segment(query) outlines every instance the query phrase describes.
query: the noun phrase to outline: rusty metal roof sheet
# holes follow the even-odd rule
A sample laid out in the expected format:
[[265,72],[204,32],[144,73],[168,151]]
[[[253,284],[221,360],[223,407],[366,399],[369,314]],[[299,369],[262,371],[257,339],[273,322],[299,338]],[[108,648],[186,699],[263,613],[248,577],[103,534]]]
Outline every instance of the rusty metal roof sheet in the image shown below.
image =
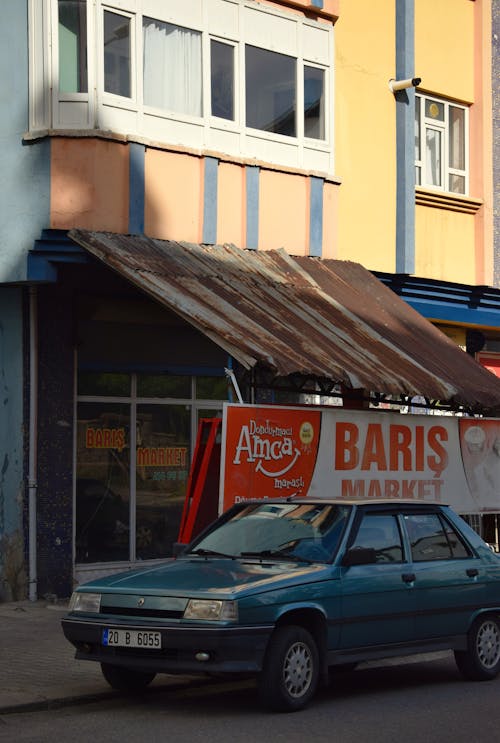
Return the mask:
[[351,388],[397,395],[421,395],[431,400],[477,407],[490,412],[500,410],[500,381],[359,264],[347,261],[291,256],[283,250],[259,251],[242,250],[231,245],[210,246],[153,239],[149,237],[71,230],[69,236],[93,255],[209,337],[248,369],[262,364],[280,376],[297,373],[332,380]]

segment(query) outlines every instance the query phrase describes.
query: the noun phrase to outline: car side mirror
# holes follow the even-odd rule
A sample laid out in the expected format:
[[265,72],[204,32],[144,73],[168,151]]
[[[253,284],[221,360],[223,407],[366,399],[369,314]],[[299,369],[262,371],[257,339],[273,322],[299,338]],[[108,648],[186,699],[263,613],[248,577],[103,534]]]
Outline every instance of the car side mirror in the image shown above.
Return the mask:
[[189,545],[185,543],[176,542],[173,544],[172,551],[172,555],[175,559],[186,551]]
[[342,559],[342,566],[346,567],[358,565],[372,564],[376,563],[376,552],[374,548],[355,547],[354,548],[347,550]]

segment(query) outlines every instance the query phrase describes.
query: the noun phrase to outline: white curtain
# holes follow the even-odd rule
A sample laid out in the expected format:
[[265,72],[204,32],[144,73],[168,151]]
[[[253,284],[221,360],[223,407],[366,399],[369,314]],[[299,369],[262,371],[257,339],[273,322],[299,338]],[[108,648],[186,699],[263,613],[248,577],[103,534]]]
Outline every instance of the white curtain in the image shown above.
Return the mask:
[[199,32],[154,20],[145,18],[143,30],[144,54],[143,64],[144,76],[144,104],[165,110],[197,116],[202,116],[202,75],[201,36]]
[[442,186],[441,179],[441,133],[436,130],[428,128],[426,134],[426,163],[427,185],[438,186]]

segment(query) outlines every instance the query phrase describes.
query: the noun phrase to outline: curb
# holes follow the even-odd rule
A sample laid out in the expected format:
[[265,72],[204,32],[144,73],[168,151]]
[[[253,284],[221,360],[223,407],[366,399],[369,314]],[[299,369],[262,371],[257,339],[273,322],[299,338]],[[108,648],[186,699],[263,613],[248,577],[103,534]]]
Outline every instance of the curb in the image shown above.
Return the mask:
[[130,692],[116,691],[112,689],[108,691],[92,693],[83,695],[75,695],[66,697],[54,698],[5,706],[0,708],[0,716],[5,715],[28,713],[40,711],[47,711],[66,707],[83,705],[101,701],[108,699],[121,699],[131,697],[135,699],[167,691],[171,691],[175,692],[185,688],[202,686],[214,681],[211,679],[200,678],[198,679],[190,679],[183,682],[167,683],[150,687],[141,692]]

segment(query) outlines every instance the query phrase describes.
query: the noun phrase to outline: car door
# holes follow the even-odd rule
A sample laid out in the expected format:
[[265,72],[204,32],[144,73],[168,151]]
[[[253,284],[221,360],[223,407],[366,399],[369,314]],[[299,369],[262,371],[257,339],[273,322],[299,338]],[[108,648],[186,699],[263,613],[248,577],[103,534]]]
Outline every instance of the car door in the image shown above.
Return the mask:
[[415,630],[415,600],[409,566],[406,561],[401,529],[396,515],[388,513],[383,514],[366,512],[363,516],[349,548],[354,549],[374,549],[375,563],[349,566],[342,569],[342,615],[340,639],[340,648],[345,649],[360,647],[387,645],[413,639]]
[[408,534],[412,558],[411,571],[414,575],[414,591],[416,607],[416,639],[432,639],[466,633],[475,607],[484,605],[486,590],[486,568],[454,526],[441,514],[437,512],[431,513],[406,513],[403,518],[405,530]]

